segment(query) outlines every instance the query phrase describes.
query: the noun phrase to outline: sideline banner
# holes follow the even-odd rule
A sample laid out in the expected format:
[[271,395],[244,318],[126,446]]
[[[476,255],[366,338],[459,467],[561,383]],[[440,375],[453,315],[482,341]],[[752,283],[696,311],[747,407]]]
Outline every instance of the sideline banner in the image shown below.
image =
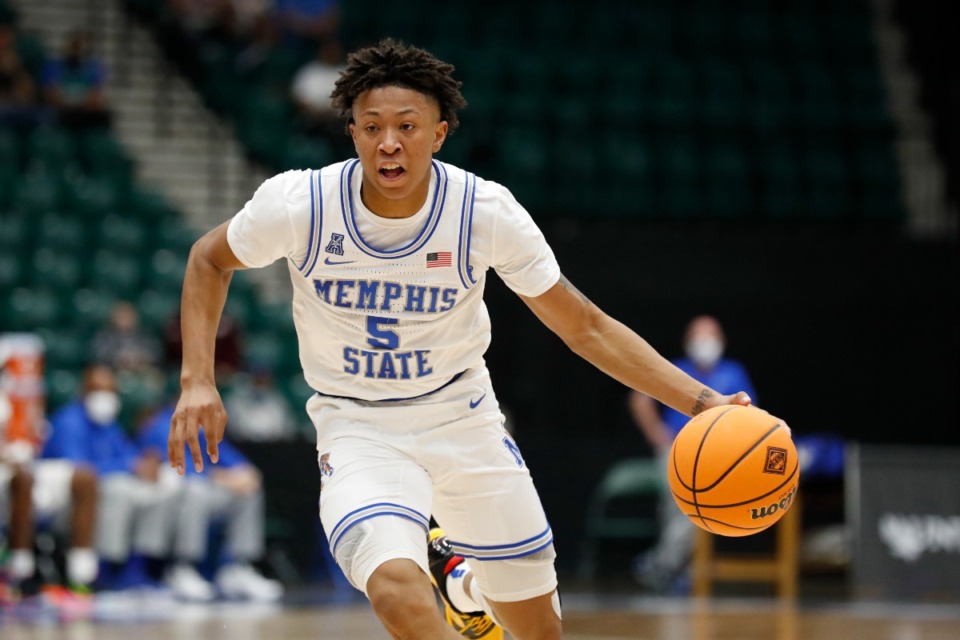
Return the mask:
[[858,445],[849,447],[847,467],[847,512],[853,531],[853,585],[855,594],[862,597],[955,602],[960,598],[960,449],[869,445]]

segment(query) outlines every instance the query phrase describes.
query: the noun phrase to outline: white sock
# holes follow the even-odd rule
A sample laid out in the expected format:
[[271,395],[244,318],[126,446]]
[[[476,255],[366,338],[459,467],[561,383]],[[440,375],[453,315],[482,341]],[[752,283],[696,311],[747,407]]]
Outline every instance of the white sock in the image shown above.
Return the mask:
[[475,580],[471,580],[470,589],[471,593],[467,593],[465,586],[465,579],[471,572],[468,564],[465,560],[459,564],[447,575],[446,582],[447,595],[452,605],[461,612],[470,613],[484,610],[482,596],[479,602],[475,597],[476,589]]
[[99,560],[96,552],[91,548],[72,548],[67,552],[66,563],[66,568],[68,581],[73,584],[91,584],[96,580],[99,568]]
[[22,580],[31,577],[35,571],[35,557],[34,552],[30,549],[14,549],[10,551],[9,562],[9,573],[11,578],[15,580]]

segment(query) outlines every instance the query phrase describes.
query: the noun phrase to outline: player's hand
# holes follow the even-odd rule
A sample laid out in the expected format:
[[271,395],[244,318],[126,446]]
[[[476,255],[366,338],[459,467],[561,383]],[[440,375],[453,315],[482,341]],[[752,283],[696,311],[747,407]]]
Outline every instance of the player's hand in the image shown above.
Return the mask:
[[[720,400],[716,403],[717,405],[732,404],[736,405],[749,406],[752,401],[750,397],[747,393],[741,391],[731,395],[724,396],[720,396]],[[785,421],[775,416],[771,416],[781,424],[792,437],[792,431]]]
[[218,445],[222,439],[227,419],[227,415],[220,396],[214,384],[194,384],[183,388],[172,419],[168,441],[168,454],[170,465],[181,475],[185,474],[184,449],[185,445],[189,448],[195,470],[201,473],[203,469],[203,460],[199,442],[199,433],[202,428],[206,438],[208,455],[213,463],[217,463],[219,458]]

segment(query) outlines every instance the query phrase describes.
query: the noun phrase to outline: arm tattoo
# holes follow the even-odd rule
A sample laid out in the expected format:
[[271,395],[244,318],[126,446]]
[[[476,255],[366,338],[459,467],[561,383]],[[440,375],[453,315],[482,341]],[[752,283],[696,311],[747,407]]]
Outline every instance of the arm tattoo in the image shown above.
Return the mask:
[[572,284],[566,277],[561,274],[559,282],[563,288],[567,290],[583,302],[587,304],[591,303],[589,299],[575,287]]
[[698,395],[695,403],[692,408],[692,415],[696,416],[704,410],[705,402],[715,394],[708,388],[704,388]]

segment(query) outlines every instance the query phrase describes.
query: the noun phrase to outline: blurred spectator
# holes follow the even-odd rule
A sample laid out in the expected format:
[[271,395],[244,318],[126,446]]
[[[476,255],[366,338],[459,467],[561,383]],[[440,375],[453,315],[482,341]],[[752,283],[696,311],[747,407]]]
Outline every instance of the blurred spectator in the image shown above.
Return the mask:
[[106,103],[105,88],[106,73],[103,64],[92,54],[90,34],[78,31],[68,35],[62,57],[49,62],[44,69],[42,76],[42,83],[46,101],[56,112],[60,122],[65,126],[74,128],[103,127],[110,126],[111,114]]
[[345,68],[340,43],[334,38],[323,39],[317,50],[315,59],[301,68],[294,77],[291,90],[293,99],[299,112],[299,126],[305,133],[333,138],[344,137],[344,123],[339,114],[332,106],[330,97],[340,73]]
[[[88,464],[96,469],[99,477],[99,505],[97,521],[97,548],[107,565],[106,583],[110,586],[139,583],[158,574],[164,557],[168,552],[180,483],[175,471],[164,466],[159,455],[142,455],[117,421],[121,406],[113,370],[103,365],[93,365],[84,372],[82,396],[59,410],[50,419],[51,433],[41,456],[50,459],[66,459],[78,464]],[[131,559],[130,567],[123,567]]]
[[12,27],[0,24],[0,124],[23,125],[35,124],[41,117],[41,111],[36,101],[37,90],[33,79],[23,63],[17,50],[15,34]]
[[95,361],[108,365],[117,370],[140,372],[154,370],[161,365],[161,346],[158,339],[144,332],[140,326],[139,315],[135,306],[128,302],[122,301],[115,304],[110,314],[109,324],[98,331],[93,340],[93,356]]
[[289,440],[295,438],[298,432],[296,420],[287,400],[278,390],[271,369],[264,365],[255,365],[250,368],[250,375],[238,381],[225,400],[225,407],[228,413],[231,437],[239,441],[268,441]]
[[[264,578],[251,564],[264,554],[264,496],[260,474],[237,449],[224,439],[219,446],[219,460],[215,466],[206,453],[206,439],[201,431],[200,442],[204,457],[203,471],[197,473],[192,464],[187,464],[184,488],[177,516],[173,548],[174,564],[167,573],[166,582],[178,598],[194,601],[210,601],[217,595],[214,587],[197,572],[197,565],[207,557],[210,524],[218,520],[225,520],[226,562],[216,572],[215,583],[225,597],[274,602],[282,596],[283,590],[279,582]],[[146,424],[137,442],[143,455],[160,457],[167,463],[167,441],[174,409],[172,404],[160,411]]]
[[336,37],[339,23],[339,0],[274,0],[274,11],[279,20],[284,33],[298,45],[311,49],[323,40]]
[[[711,316],[703,315],[694,318],[688,326],[684,338],[686,357],[675,360],[674,364],[692,377],[722,394],[730,394],[743,390],[756,402],[756,396],[751,382],[744,367],[737,362],[723,357],[726,341],[721,324]],[[660,504],[661,531],[658,541],[650,551],[639,558],[635,567],[635,577],[645,587],[656,592],[675,590],[684,583],[683,577],[692,549],[694,526],[687,517],[676,507],[668,485],[664,481]],[[670,451],[674,438],[690,418],[670,407],[660,406],[654,399],[638,392],[631,392],[629,399],[631,414],[656,454],[666,477]]]
[[12,406],[0,389],[0,525],[8,527],[9,556],[7,572],[12,587],[20,591],[21,595],[31,595],[40,584],[34,551],[34,527],[37,519],[49,521],[54,532],[69,535],[70,547],[66,554],[66,580],[71,587],[87,591],[97,577],[98,559],[93,547],[94,528],[97,502],[97,479],[92,469],[63,460],[33,460],[36,453],[34,442],[12,437],[6,428],[12,413]]
[[[218,326],[216,338],[215,369],[218,380],[228,378],[239,370],[243,355],[241,330],[237,322],[225,311]],[[165,363],[168,367],[179,370],[181,365],[183,348],[183,341],[180,320],[180,313],[179,308],[168,320],[163,329],[163,336]]]

